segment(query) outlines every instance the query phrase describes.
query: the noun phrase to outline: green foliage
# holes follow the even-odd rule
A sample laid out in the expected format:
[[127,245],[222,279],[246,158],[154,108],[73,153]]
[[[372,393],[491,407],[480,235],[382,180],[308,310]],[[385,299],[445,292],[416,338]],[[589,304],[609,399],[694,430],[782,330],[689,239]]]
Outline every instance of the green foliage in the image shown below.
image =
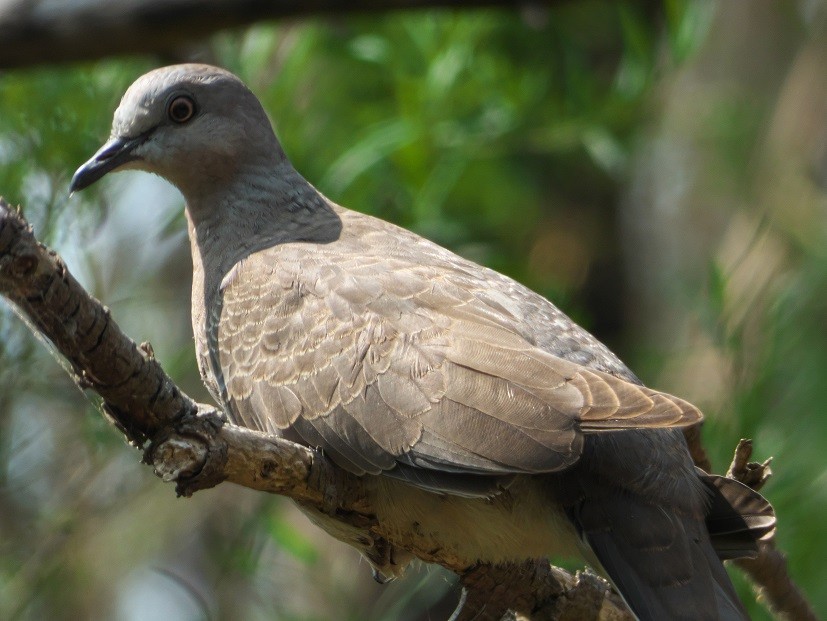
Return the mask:
[[[515,277],[550,297],[613,345],[637,338],[624,320],[638,311],[620,276],[622,236],[617,215],[645,131],[657,110],[659,91],[693,56],[714,18],[709,2],[668,0],[660,14],[645,3],[588,1],[523,11],[410,12],[265,25],[216,36],[206,44],[209,57],[239,74],[262,99],[297,170],[339,203],[389,219]],[[0,618],[126,618],[118,603],[135,582],[132,568],[160,566],[191,575],[206,618],[361,619],[414,619],[446,593],[445,575],[429,571],[382,590],[370,583],[368,567],[279,503],[224,488],[178,503],[136,464],[136,454],[121,445],[41,347],[35,347],[16,317],[4,313],[0,325]],[[123,174],[70,199],[65,195],[71,173],[105,140],[114,107],[128,83],[160,60],[143,58],[0,74],[0,194],[23,205],[38,234],[75,260],[70,264],[136,340],[151,339],[164,365],[187,390],[204,400],[193,361],[187,295],[189,270],[179,201],[139,174]],[[735,361],[731,419],[709,411],[708,445],[720,465],[740,434],[754,437],[761,455],[776,454],[779,472],[768,491],[780,512],[782,546],[789,552],[794,573],[823,607],[824,489],[825,390],[827,260],[810,248],[797,248],[787,281],[765,293],[757,347],[754,328],[731,322],[732,269],[712,258],[696,268],[708,283],[704,297],[695,289],[681,298],[716,348]],[[746,191],[755,173],[747,167],[769,110],[743,96],[704,113],[711,126],[698,139],[716,152],[712,163],[724,189]],[[671,354],[664,349],[637,358],[631,366],[655,371]],[[124,205],[130,194],[153,199],[133,202],[148,210],[139,226]],[[823,230],[811,235],[823,244]]]
[[[459,249],[472,242],[488,246],[487,253],[499,253],[498,267],[525,277],[522,253],[545,210],[562,208],[552,200],[541,202],[546,186],[546,162],[582,150],[591,156],[591,165],[611,176],[622,174],[626,148],[623,143],[638,117],[641,99],[652,76],[655,34],[650,23],[627,8],[591,3],[589,10],[575,8],[543,17],[544,22],[531,29],[511,13],[494,12],[413,14],[385,20],[355,19],[333,28],[320,24],[284,29],[258,29],[221,39],[218,50],[231,50],[229,65],[244,76],[263,97],[287,150],[299,170],[339,202],[388,217]],[[594,71],[595,59],[607,54],[606,48],[624,51],[621,67],[616,58],[600,59],[600,70]],[[601,31],[590,37],[579,31],[597,26]],[[526,167],[526,160],[541,161],[545,164]],[[618,14],[624,16],[622,29],[617,22]],[[634,80],[619,76],[634,73]],[[612,188],[611,177],[602,182]]]
[[315,563],[318,559],[318,553],[314,544],[304,535],[274,512],[266,514],[265,520],[270,537],[282,548],[297,558],[301,562],[309,565]]

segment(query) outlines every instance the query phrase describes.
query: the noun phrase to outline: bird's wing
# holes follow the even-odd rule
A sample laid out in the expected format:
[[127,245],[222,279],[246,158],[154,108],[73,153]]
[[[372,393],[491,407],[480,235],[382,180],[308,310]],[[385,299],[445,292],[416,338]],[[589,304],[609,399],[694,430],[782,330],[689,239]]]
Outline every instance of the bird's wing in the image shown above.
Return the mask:
[[356,473],[392,471],[425,487],[445,488],[445,481],[433,482],[428,474],[499,475],[556,471],[574,463],[581,453],[583,432],[679,426],[700,421],[700,411],[682,400],[564,360],[534,346],[516,330],[507,311],[484,303],[450,266],[436,270],[391,256],[369,256],[341,248],[292,244],[268,249],[249,256],[224,279],[220,326],[217,339],[220,367],[232,413],[241,424],[263,430],[296,434],[309,445],[321,447],[343,467]]

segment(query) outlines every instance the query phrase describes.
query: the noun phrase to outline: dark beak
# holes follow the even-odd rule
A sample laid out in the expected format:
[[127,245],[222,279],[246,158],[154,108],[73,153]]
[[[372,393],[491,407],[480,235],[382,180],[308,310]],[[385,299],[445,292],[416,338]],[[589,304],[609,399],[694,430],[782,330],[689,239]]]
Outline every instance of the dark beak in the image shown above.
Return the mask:
[[104,144],[92,158],[85,163],[75,172],[70,185],[70,193],[81,190],[91,185],[109,172],[114,170],[120,166],[138,158],[131,152],[146,139],[146,134],[133,138],[112,138]]

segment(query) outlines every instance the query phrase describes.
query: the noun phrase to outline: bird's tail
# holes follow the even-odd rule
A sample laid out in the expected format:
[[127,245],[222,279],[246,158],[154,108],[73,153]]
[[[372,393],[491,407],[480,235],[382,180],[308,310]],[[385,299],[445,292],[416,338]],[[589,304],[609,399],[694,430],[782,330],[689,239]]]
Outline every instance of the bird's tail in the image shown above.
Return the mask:
[[636,498],[625,496],[592,508],[589,501],[584,501],[576,521],[591,552],[631,609],[641,621],[743,621],[749,618],[738,597],[723,565],[715,551],[703,520],[678,514]]
[[775,533],[776,518],[771,504],[760,494],[737,481],[723,476],[708,474],[699,469],[695,469],[709,490],[711,499],[706,517],[706,523],[713,548],[721,560],[754,557],[758,550],[758,542],[770,539]]
[[644,474],[634,475],[628,464],[636,445],[621,438],[599,440],[615,442],[614,451],[595,451],[592,455],[610,455],[599,462],[597,458],[561,477],[562,501],[597,569],[603,571],[641,621],[743,621],[749,618],[722,563],[723,559],[752,556],[757,553],[757,542],[772,535],[775,519],[771,506],[757,493],[733,480],[692,470],[692,466],[657,469],[648,464]]

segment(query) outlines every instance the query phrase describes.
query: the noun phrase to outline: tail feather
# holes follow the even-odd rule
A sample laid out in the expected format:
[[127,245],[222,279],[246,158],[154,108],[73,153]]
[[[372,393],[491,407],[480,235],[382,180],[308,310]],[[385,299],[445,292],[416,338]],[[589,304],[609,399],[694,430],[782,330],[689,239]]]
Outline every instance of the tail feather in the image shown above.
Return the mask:
[[632,430],[628,432],[587,436],[581,461],[552,480],[552,491],[563,505],[581,537],[585,553],[599,571],[603,572],[641,621],[748,621],[748,617],[721,560],[755,554],[757,541],[772,535],[775,521],[771,506],[760,495],[732,480],[707,474],[694,468],[681,433],[673,430]]
[[757,542],[770,539],[774,534],[776,522],[774,511],[770,503],[758,493],[737,481],[718,475],[711,475],[697,469],[699,475],[709,490],[711,499],[706,519],[706,524],[713,547],[721,560],[754,557],[758,552]]
[[677,514],[630,496],[613,499],[607,510],[606,503],[584,503],[577,518],[585,540],[602,568],[629,606],[641,621],[743,621],[749,619],[712,544],[703,520]]

